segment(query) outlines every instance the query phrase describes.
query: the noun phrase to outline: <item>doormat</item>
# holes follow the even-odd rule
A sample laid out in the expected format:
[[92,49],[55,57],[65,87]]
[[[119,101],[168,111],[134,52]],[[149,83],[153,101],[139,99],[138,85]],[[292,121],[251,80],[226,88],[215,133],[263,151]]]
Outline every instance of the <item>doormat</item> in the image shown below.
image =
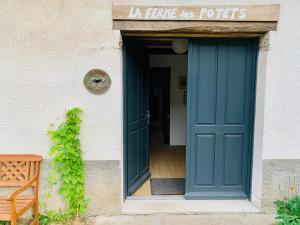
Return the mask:
[[152,195],[183,195],[185,192],[185,178],[152,178],[151,180],[150,178],[151,186],[151,191]]

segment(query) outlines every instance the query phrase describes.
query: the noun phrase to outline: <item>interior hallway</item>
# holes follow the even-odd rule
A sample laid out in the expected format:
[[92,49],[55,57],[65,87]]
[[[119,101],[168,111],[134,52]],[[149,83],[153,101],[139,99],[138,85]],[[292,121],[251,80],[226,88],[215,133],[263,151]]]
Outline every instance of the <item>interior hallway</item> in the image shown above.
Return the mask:
[[150,156],[149,163],[151,176],[132,196],[151,196],[151,189],[150,178],[185,178],[185,146],[175,146],[164,145],[160,146],[151,147],[150,152]]

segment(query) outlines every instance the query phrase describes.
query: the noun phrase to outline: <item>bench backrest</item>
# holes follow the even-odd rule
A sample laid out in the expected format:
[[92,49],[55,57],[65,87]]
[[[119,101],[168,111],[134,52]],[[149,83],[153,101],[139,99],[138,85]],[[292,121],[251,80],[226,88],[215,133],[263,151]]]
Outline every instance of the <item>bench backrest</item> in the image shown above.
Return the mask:
[[[42,159],[42,157],[38,155],[25,154],[19,155],[21,154],[1,155],[0,153],[0,187],[18,187],[22,186],[32,179],[35,175],[39,175],[40,167],[40,162]],[[38,185],[35,181],[32,186],[36,186]]]

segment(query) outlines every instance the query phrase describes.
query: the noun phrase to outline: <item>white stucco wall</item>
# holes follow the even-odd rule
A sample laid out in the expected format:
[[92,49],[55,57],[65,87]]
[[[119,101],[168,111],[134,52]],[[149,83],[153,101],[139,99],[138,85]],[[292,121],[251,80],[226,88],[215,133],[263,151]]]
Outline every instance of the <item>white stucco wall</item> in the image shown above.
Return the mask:
[[299,114],[300,110],[300,28],[299,18],[300,6],[300,1],[283,1],[281,10],[279,26],[277,32],[272,32],[270,36],[270,49],[268,53],[268,59],[266,75],[266,85],[265,112],[264,121],[265,119],[263,154],[263,158],[267,159],[274,158],[285,158],[287,159],[300,158],[300,118]]
[[[49,149],[49,142],[46,134],[50,123],[63,116],[65,109],[77,106],[83,109],[81,139],[86,159],[120,159],[122,147],[122,87],[121,52],[119,48],[120,36],[119,31],[112,31],[111,6],[111,1],[41,1],[27,0],[25,1],[0,1],[0,26],[1,30],[0,39],[0,153],[35,153],[47,156]],[[93,68],[100,68],[106,71],[111,76],[112,82],[111,90],[100,96],[95,96],[86,91],[83,85],[83,78],[86,73]]]
[[[81,107],[84,111],[82,129],[82,143],[86,159],[121,159],[123,147],[122,138],[122,60],[119,45],[121,38],[119,31],[112,31],[111,10],[111,0],[43,1],[28,0],[24,1],[10,0],[12,1],[0,1],[0,26],[1,30],[0,39],[0,153],[37,153],[46,156],[50,145],[46,134],[49,124],[63,115],[65,109],[75,106]],[[299,115],[300,107],[300,25],[299,21],[300,1],[294,0],[242,0],[238,1],[226,0],[191,0],[181,1],[175,0],[163,1],[159,0],[143,1],[131,1],[134,4],[168,4],[172,5],[203,4],[262,4],[281,3],[281,10],[278,31],[270,33],[270,50],[266,53],[267,61],[264,85],[257,87],[265,90],[258,101],[263,103],[260,107],[260,119],[255,125],[261,127],[261,137],[260,144],[262,151],[261,157],[265,159],[278,158],[300,158],[300,119]],[[92,68],[100,68],[106,70],[112,78],[112,87],[105,95],[95,96],[85,90],[82,81],[84,74]],[[126,5],[130,1],[115,1]]]
[[187,55],[151,55],[149,61],[150,67],[171,67],[171,73],[170,96],[170,145],[185,145],[186,133],[186,106],[183,101],[184,97],[184,90],[179,89],[179,76],[187,76]]

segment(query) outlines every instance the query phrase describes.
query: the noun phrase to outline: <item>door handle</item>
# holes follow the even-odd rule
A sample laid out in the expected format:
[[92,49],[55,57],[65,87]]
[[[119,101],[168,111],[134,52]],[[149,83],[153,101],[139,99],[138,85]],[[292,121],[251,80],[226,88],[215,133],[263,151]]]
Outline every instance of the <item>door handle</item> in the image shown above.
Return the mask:
[[149,125],[150,121],[150,116],[151,118],[150,111],[148,109],[145,116],[147,117],[148,123]]

